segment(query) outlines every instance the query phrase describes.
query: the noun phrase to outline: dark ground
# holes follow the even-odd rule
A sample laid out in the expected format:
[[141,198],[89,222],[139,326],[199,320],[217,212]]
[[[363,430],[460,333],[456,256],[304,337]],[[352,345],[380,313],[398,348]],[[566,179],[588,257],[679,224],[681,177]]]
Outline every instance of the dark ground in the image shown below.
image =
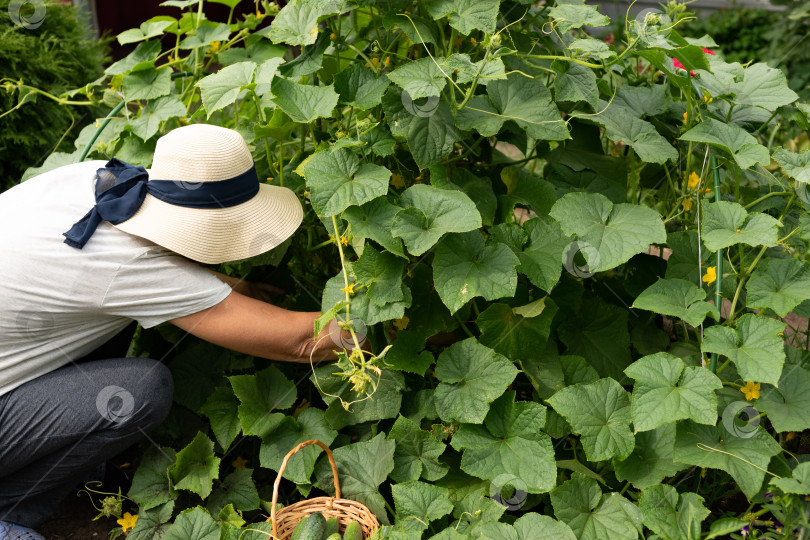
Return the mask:
[[[92,521],[99,513],[93,505],[100,507],[100,499],[106,496],[92,493],[92,502],[87,492],[69,494],[51,518],[38,528],[38,532],[50,540],[108,540],[109,532],[118,526],[115,518],[100,517],[97,521]],[[133,446],[107,463],[107,470],[103,486],[96,490],[108,493],[117,493],[119,486],[122,494],[127,494],[131,482],[131,478],[137,468],[138,457],[137,446]],[[134,514],[137,510],[134,504],[125,500],[123,510]]]

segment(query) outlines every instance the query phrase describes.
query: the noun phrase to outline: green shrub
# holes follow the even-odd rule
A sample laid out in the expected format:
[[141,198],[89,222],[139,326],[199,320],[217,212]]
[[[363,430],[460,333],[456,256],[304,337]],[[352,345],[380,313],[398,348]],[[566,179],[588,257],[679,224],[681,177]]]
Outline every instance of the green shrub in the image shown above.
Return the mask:
[[757,9],[739,7],[720,9],[706,17],[702,15],[685,27],[684,34],[694,37],[700,37],[707,34],[712,36],[722,51],[727,61],[744,63],[755,60],[761,60],[768,41],[766,37],[772,26],[776,28],[782,26],[774,24],[781,19],[781,15],[762,9]]
[[[0,0],[0,75],[6,85],[14,86],[16,82],[45,91],[54,96],[86,84],[101,75],[107,58],[108,40],[94,38],[74,7],[61,1],[49,1],[45,3],[45,16],[39,28],[27,29],[14,23],[9,15],[9,0]],[[0,117],[0,191],[18,182],[26,168],[40,164],[55,149],[66,149],[79,132],[81,125],[94,121],[95,109],[86,107],[66,107],[39,94],[33,103]],[[0,92],[0,114],[13,108],[26,94],[26,89],[12,93]],[[27,3],[23,9],[31,9],[31,3]],[[63,139],[63,134],[72,126],[70,131]]]

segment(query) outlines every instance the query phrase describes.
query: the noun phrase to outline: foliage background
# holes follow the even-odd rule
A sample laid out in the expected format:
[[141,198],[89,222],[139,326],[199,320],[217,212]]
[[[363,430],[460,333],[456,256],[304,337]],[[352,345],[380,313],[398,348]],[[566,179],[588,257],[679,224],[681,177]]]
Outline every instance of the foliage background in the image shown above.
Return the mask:
[[[807,327],[795,327],[792,317],[808,314],[807,212],[810,153],[801,144],[809,113],[781,72],[756,63],[745,67],[704,51],[719,49],[710,36],[682,37],[689,19],[678,4],[628,22],[615,46],[589,37],[583,28],[610,24],[594,7],[572,1],[537,7],[520,2],[437,0],[428,3],[300,0],[284,8],[264,3],[243,20],[207,21],[202,1],[169,0],[177,16],[151,19],[117,39],[139,44],[129,57],[106,68],[105,77],[75,94],[93,103],[127,103],[93,145],[91,158],[117,157],[147,167],[158,136],[188,122],[210,122],[239,130],[252,146],[260,177],[296,190],[309,211],[293,241],[263,258],[222,266],[226,273],[274,283],[289,291],[278,303],[292,309],[323,309],[321,325],[337,315],[370,337],[376,356],[346,347],[335,366],[286,365],[236,354],[185,337],[170,327],[140,333],[131,353],[166,359],[177,381],[174,412],[146,451],[129,496],[140,512],[131,538],[259,538],[281,456],[296,443],[316,436],[334,448],[346,496],[362,501],[385,523],[381,538],[541,538],[691,538],[749,534],[785,539],[806,528],[807,437],[795,435],[809,428]],[[312,447],[294,460],[281,487],[283,505],[333,489],[323,455]],[[76,140],[76,152],[54,153],[41,170],[73,161],[96,128],[88,125]],[[708,301],[717,293],[725,300],[721,311]]]

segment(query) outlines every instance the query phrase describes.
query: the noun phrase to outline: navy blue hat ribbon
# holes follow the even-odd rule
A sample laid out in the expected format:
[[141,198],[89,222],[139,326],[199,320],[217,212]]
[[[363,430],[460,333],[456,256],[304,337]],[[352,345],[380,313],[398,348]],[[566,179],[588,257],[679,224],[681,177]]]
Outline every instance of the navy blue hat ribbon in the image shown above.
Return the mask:
[[130,219],[140,208],[148,193],[161,200],[176,206],[206,209],[231,207],[246,202],[255,196],[259,190],[259,181],[254,167],[235,177],[219,181],[202,182],[161,180],[149,180],[145,167],[131,165],[113,157],[104,168],[97,169],[96,198],[96,205],[68,231],[63,234],[65,243],[81,250],[103,220],[115,225]]

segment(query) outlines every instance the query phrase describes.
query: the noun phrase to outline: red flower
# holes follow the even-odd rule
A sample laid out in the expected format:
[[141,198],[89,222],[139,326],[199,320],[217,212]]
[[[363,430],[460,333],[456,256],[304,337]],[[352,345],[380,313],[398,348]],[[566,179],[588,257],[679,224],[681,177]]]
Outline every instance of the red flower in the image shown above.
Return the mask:
[[[686,69],[684,65],[676,58],[673,57],[673,63],[675,68],[684,70]],[[704,46],[702,49],[703,52],[711,55],[715,55],[715,53]],[[695,72],[694,71],[690,71],[690,76],[695,76]]]

